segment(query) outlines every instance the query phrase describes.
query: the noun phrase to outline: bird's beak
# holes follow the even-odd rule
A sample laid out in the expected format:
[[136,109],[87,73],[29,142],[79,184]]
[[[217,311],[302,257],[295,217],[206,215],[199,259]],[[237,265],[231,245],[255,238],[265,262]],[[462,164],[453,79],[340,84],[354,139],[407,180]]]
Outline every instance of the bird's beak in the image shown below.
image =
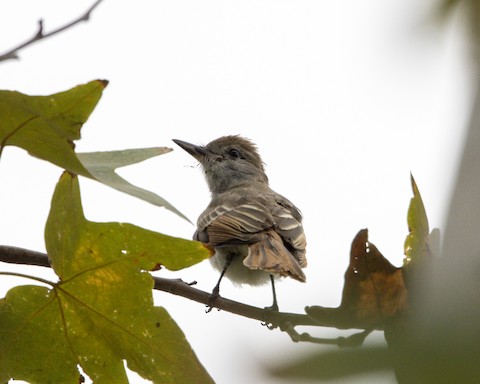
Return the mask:
[[173,139],[174,142],[200,162],[204,159],[208,152],[207,151],[204,147],[192,144],[181,140],[175,139]]

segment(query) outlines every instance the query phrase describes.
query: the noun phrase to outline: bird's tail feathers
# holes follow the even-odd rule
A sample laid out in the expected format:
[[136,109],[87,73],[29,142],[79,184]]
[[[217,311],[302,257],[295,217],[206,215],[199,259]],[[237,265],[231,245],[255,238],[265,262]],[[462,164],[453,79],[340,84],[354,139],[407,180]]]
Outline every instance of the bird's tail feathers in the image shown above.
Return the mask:
[[248,254],[242,263],[248,268],[262,270],[274,274],[278,274],[282,276],[288,276],[305,283],[306,278],[298,262],[295,258],[284,245],[280,236],[273,230],[267,232],[265,239],[250,245]]

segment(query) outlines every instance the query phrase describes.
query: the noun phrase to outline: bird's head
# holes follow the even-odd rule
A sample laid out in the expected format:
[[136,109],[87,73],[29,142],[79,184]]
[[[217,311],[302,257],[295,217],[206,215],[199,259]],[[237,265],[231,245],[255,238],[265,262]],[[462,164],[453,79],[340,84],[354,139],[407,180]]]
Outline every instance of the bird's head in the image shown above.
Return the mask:
[[261,159],[256,146],[249,140],[239,136],[224,136],[214,140],[205,146],[194,145],[184,141],[174,139],[173,141],[196,159],[198,160],[204,170],[207,182],[212,193],[221,192],[240,184],[249,181],[268,183],[268,179],[265,173],[262,160]]

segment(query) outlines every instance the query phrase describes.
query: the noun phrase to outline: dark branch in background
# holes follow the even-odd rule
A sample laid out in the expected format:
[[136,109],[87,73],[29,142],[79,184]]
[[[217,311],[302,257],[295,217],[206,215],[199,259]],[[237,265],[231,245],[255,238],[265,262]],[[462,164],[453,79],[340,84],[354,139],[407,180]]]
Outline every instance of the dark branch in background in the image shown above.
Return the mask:
[[[212,299],[211,294],[196,288],[180,279],[170,279],[154,277],[154,289],[181,296],[194,301],[245,317],[260,321],[271,329],[278,328],[288,334],[295,343],[300,341],[323,344],[331,344],[341,346],[359,346],[373,329],[366,330],[348,337],[341,337],[334,339],[317,338],[305,333],[300,334],[296,331],[295,326],[314,326],[331,327],[341,329],[358,328],[354,326],[346,326],[344,320],[336,315],[335,308],[324,308],[325,312],[321,319],[312,317],[306,314],[300,314],[280,312],[260,308],[248,305],[218,296]],[[0,246],[0,261],[8,263],[50,267],[48,256],[43,253],[11,246]]]
[[32,265],[37,266],[50,267],[50,264],[47,255],[43,253],[25,249],[11,246],[0,246],[0,260],[4,262],[16,264],[21,264]]
[[84,21],[88,21],[93,11],[103,0],[97,0],[86,12],[76,19],[67,24],[47,33],[44,32],[43,23],[43,19],[39,19],[37,32],[30,38],[24,42],[4,53],[0,55],[0,61],[4,61],[14,59],[19,59],[18,51],[39,41],[47,38],[62,32]]

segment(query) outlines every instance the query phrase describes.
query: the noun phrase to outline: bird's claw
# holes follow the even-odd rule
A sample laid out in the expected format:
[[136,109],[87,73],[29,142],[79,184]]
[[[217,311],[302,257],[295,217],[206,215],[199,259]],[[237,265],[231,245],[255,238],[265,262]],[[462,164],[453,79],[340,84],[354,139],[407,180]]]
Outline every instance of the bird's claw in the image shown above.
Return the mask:
[[215,287],[211,294],[209,298],[208,303],[206,306],[206,313],[210,313],[214,307],[213,303],[219,298],[221,297],[219,293],[219,289],[215,289],[217,288]]

